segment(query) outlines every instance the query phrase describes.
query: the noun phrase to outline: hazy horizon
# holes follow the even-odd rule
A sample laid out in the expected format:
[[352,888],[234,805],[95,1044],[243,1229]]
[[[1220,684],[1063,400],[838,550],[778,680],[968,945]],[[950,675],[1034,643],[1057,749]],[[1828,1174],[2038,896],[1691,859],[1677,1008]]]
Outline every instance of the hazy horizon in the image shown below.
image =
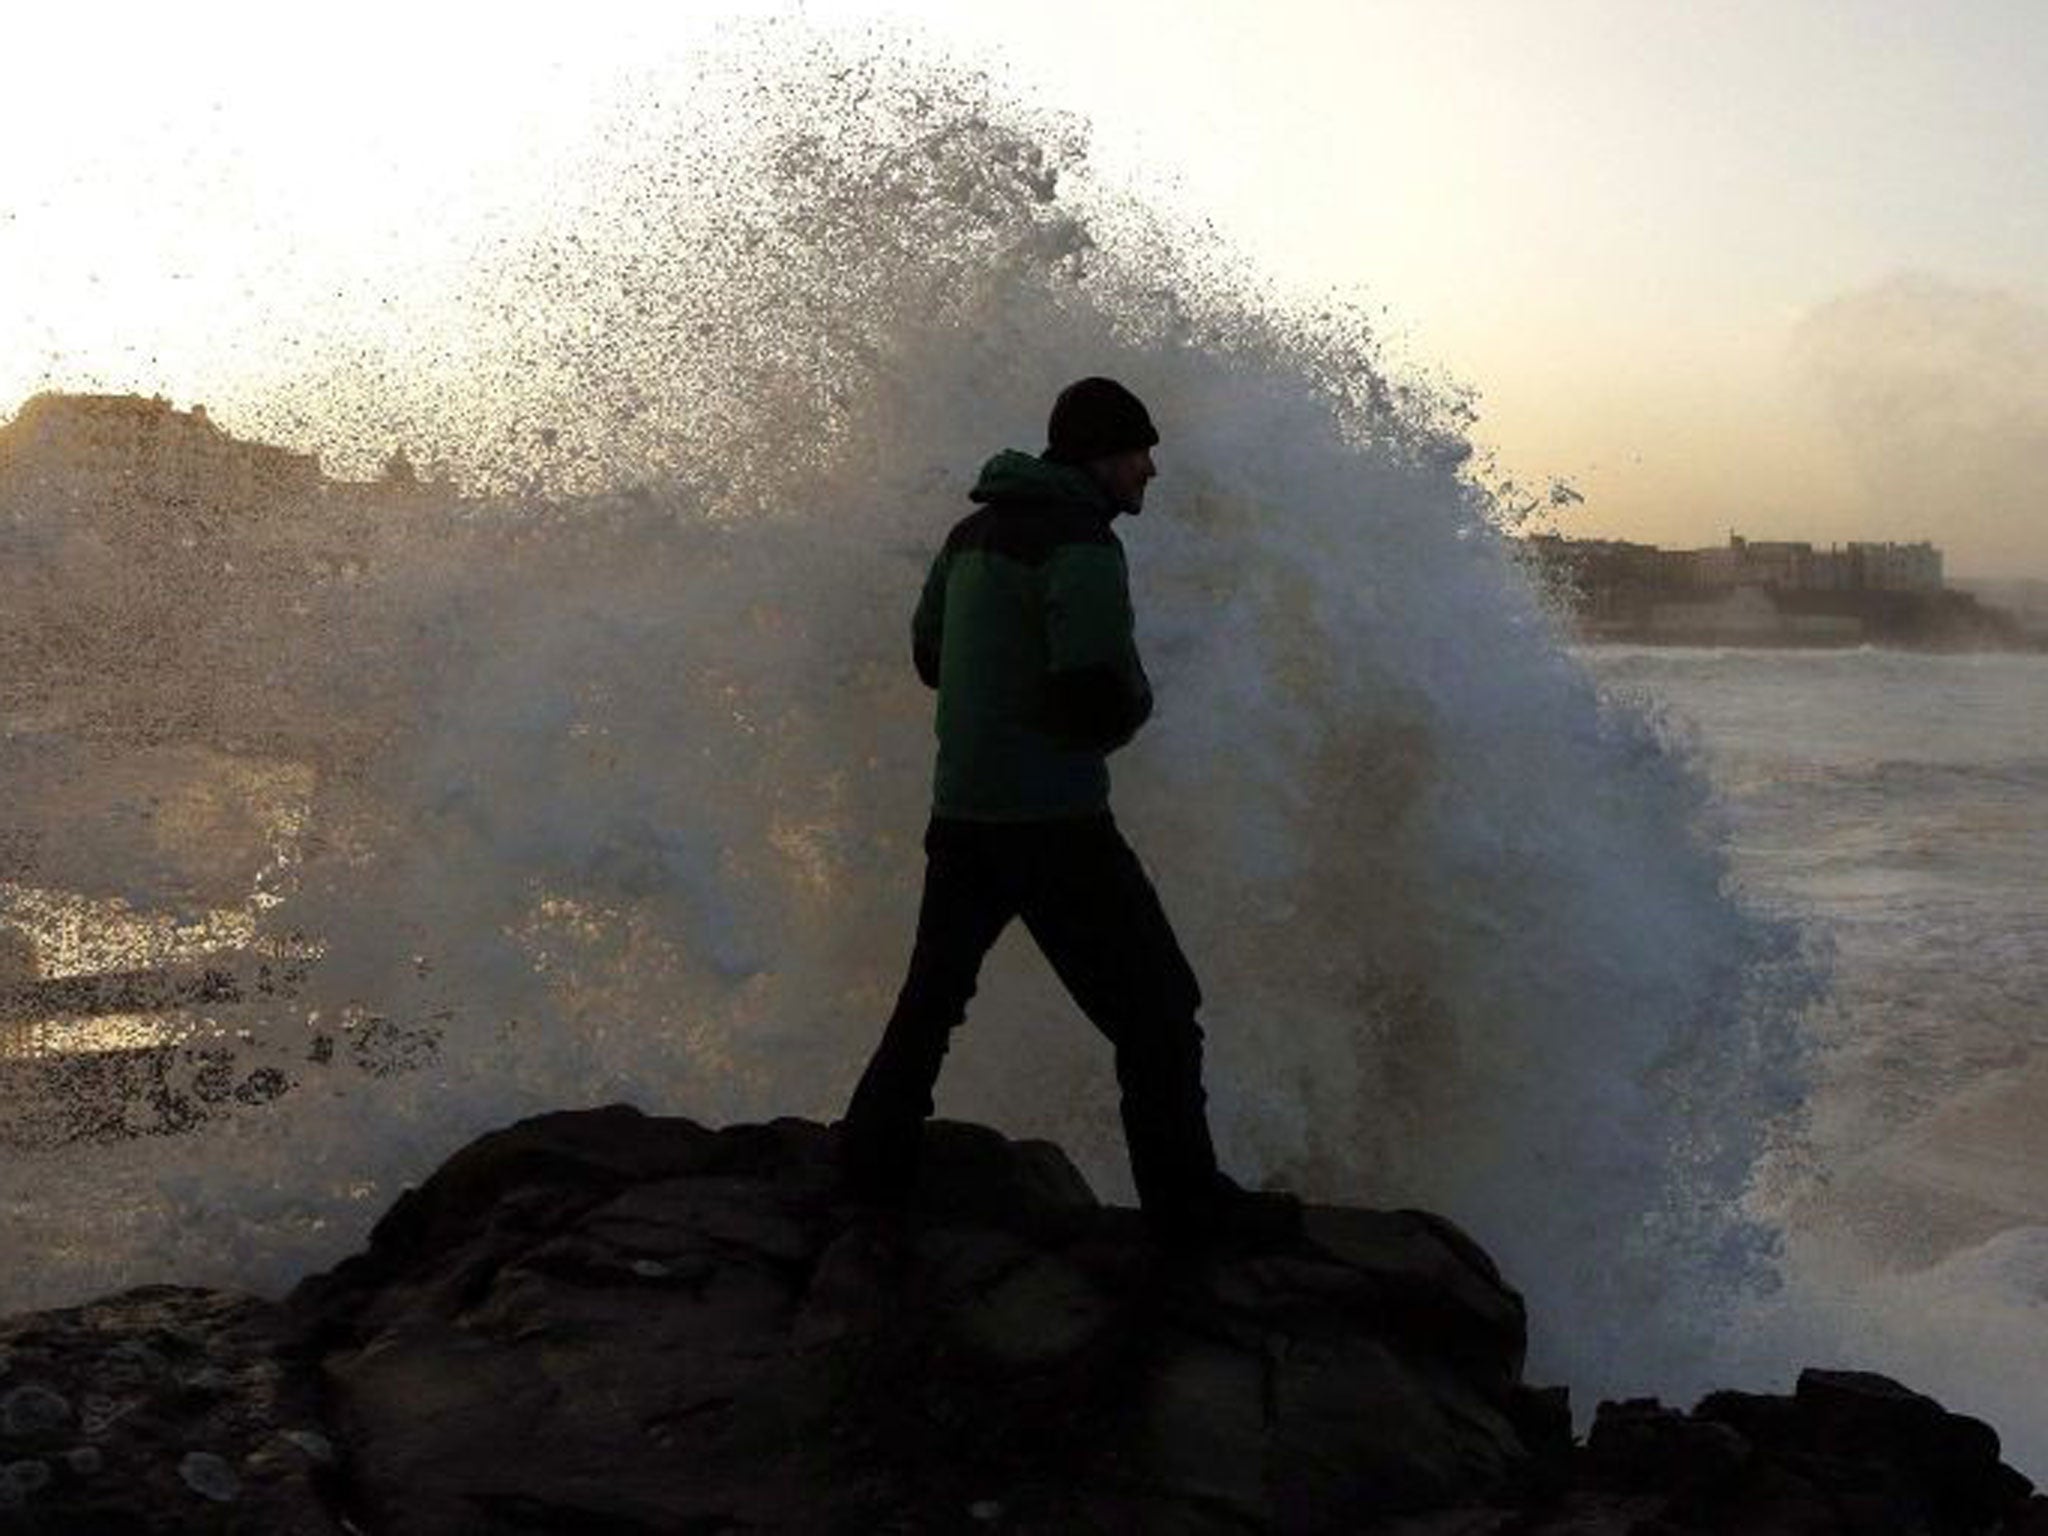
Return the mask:
[[[371,4],[336,22],[296,22],[234,4],[135,19],[133,45],[109,56],[90,16],[42,12],[17,40],[42,63],[0,107],[0,142],[38,146],[0,168],[0,405],[46,387],[154,394],[208,406],[231,429],[286,421],[337,359],[425,395],[437,370],[461,370],[475,274],[506,252],[541,244],[624,163],[644,163],[677,80],[750,26],[874,30],[980,71],[1025,106],[1076,120],[1095,172],[1220,233],[1287,301],[1360,306],[1397,359],[1470,393],[1483,460],[1539,502],[1556,481],[1582,496],[1538,520],[1562,533],[1699,548],[1727,538],[1933,541],[1959,576],[2048,575],[2048,206],[2032,190],[2048,180],[2048,13],[2013,0],[1827,2],[1788,11],[1753,0],[1682,13],[1599,0],[1294,5],[1277,27],[1269,5],[1042,5],[1032,27],[927,0],[728,1],[668,11],[621,5],[545,35]],[[334,462],[375,461],[391,442],[336,443],[292,440]]]

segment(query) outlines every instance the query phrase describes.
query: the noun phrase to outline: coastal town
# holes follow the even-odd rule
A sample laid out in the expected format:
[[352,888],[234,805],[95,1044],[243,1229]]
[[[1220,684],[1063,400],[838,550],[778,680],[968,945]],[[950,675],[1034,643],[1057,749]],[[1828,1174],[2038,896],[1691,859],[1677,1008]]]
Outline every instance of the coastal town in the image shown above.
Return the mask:
[[[375,480],[340,480],[324,473],[317,455],[235,437],[222,429],[201,404],[182,411],[161,396],[49,393],[33,396],[0,429],[0,511],[16,528],[69,513],[79,524],[154,534],[152,560],[209,562],[216,572],[252,541],[267,547],[275,577],[357,577],[395,514],[451,510],[465,500],[445,473],[421,477],[401,447],[392,452]],[[1525,566],[1585,642],[1798,647],[1880,645],[1933,649],[2040,649],[2048,645],[2048,593],[1977,591],[1945,580],[1943,552],[1929,541],[1831,544],[1755,539],[1731,532],[1725,545],[1692,549],[1539,532],[1515,541]],[[12,578],[32,575],[22,561],[10,560]],[[146,603],[125,616],[130,628],[149,611]]]
[[1569,538],[1544,532],[1519,540],[1519,550],[1532,573],[1565,608],[1582,640],[1647,644],[1809,647],[1883,645],[1920,649],[2037,649],[2045,638],[2016,615],[1945,581],[1943,552],[1931,543],[1852,542],[1821,547],[1802,541],[1755,540],[1732,531],[1725,546],[1677,550],[1618,540]]
[[290,636],[314,637],[349,621],[376,585],[372,574],[399,563],[398,547],[436,514],[470,507],[444,475],[420,476],[402,449],[390,452],[377,478],[356,480],[324,474],[318,455],[242,438],[224,430],[201,404],[180,410],[162,396],[44,393],[30,398],[0,430],[0,708],[12,719],[57,720],[89,735],[156,739],[276,734],[276,726],[257,727],[268,694],[231,681],[249,675],[252,657],[275,655]]
[[456,498],[455,487],[444,477],[423,483],[401,448],[393,452],[377,481],[332,479],[322,472],[318,455],[235,437],[222,429],[200,403],[181,411],[163,396],[45,392],[29,398],[0,430],[0,504],[75,510],[149,506],[188,513],[198,528],[217,516],[320,505],[330,511],[355,511]]

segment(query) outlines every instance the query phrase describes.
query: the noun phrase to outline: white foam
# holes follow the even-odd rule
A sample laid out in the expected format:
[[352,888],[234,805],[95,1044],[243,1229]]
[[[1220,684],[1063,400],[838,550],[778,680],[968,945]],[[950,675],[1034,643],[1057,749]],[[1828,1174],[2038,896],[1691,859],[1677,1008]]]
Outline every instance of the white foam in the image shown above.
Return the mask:
[[[1603,699],[1566,652],[1491,524],[1455,400],[1388,372],[1358,314],[1282,311],[1210,241],[1091,181],[1077,130],[1006,104],[975,79],[802,41],[713,69],[675,116],[649,121],[546,248],[489,276],[435,371],[403,358],[330,372],[280,407],[376,437],[413,409],[413,441],[476,472],[578,492],[383,529],[369,580],[240,660],[316,771],[297,859],[263,925],[326,945],[301,1012],[275,1022],[301,1086],[189,1137],[9,1159],[0,1196],[35,1263],[6,1275],[0,1306],[56,1302],[119,1283],[166,1279],[278,1288],[359,1243],[370,1218],[467,1135],[526,1110],[618,1098],[706,1119],[836,1113],[885,1016],[911,938],[928,770],[930,702],[907,667],[907,617],[923,570],[983,455],[1034,441],[1054,390],[1084,372],[1120,376],[1148,400],[1165,436],[1150,511],[1125,532],[1159,719],[1115,765],[1118,807],[1205,982],[1214,1118],[1229,1163],[1328,1199],[1434,1206],[1472,1228],[1531,1301],[1535,1375],[1593,1396],[1705,1386],[1731,1319],[1770,1278],[1772,1234],[1741,1208],[1755,1163],[1799,1094],[1797,1018],[1815,983],[1794,931],[1733,895],[1702,774],[1649,713]],[[943,1085],[941,1111],[1063,1140],[1107,1191],[1126,1191],[1106,1052],[1015,938],[998,948]],[[441,1039],[429,1066],[382,1076],[304,1063],[298,1045],[354,1007]]]

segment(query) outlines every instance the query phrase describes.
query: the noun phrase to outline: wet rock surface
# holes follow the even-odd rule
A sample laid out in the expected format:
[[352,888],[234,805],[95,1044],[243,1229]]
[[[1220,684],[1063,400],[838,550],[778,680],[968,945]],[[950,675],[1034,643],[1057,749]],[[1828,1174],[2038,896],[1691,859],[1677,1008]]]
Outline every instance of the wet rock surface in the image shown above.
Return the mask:
[[2001,1462],[1996,1432],[1882,1376],[1862,1372],[1806,1370],[1791,1396],[1722,1392],[1709,1395],[1687,1416],[1649,1400],[1602,1404],[1577,1462],[1581,1509],[1629,1510],[1629,1524],[1565,1523],[1536,1530],[1660,1530],[1680,1532],[2022,1532],[2036,1529],[2048,1509],[2048,1500],[2033,1498],[2029,1481]]
[[2048,1536],[2048,1499],[2034,1495],[2027,1479],[2001,1463],[1994,1431],[1880,1375],[1808,1369],[1790,1396],[1723,1392],[1711,1394],[1688,1415],[1649,1399],[1602,1403],[1585,1442],[1555,1464],[1558,1481],[1521,1505],[1469,1504],[1368,1527],[1384,1536],[1961,1536]]
[[176,1287],[147,1287],[82,1306],[0,1320],[0,1532],[80,1536],[222,1530],[276,1532],[288,1536],[342,1536],[332,1474],[290,1438],[321,1429],[313,1363],[294,1355],[292,1325],[278,1307],[258,1299]]
[[0,1324],[0,1532],[715,1533],[1393,1532],[1413,1536],[1657,1532],[2043,1532],[2048,1520],[1987,1429],[1879,1377],[1809,1371],[1790,1398],[1718,1393],[1686,1415],[1650,1402],[1603,1405],[1583,1446],[1573,1444],[1564,1394],[1522,1384],[1523,1307],[1481,1250],[1453,1226],[1427,1214],[1309,1207],[1301,1235],[1270,1251],[1175,1254],[1147,1242],[1133,1212],[1100,1206],[1059,1150],[966,1125],[934,1125],[924,1181],[907,1210],[884,1213],[837,1197],[830,1131],[798,1120],[714,1130],[616,1107],[538,1117],[475,1141],[391,1209],[363,1252],[277,1303],[161,1286]]
[[1519,1384],[1522,1308],[1478,1249],[1433,1217],[1317,1209],[1303,1240],[1279,1252],[1193,1259],[1148,1244],[1132,1212],[1102,1208],[1060,1152],[958,1124],[933,1127],[925,1180],[909,1211],[887,1214],[837,1200],[830,1133],[796,1120],[719,1132],[614,1110],[535,1121],[474,1145],[394,1209],[363,1256],[303,1286],[291,1301],[324,1356],[332,1410],[367,1526],[399,1533],[582,1527],[592,1530],[1355,1530],[1362,1517],[1512,1485],[1532,1463],[1521,1425],[1544,1410]]

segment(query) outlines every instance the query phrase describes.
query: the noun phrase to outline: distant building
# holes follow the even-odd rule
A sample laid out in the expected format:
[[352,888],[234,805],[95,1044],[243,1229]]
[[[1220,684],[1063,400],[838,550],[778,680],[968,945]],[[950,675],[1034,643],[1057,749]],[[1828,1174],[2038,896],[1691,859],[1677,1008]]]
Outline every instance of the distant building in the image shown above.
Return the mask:
[[2009,622],[1985,616],[1968,596],[1945,589],[1942,552],[1930,543],[1853,542],[1820,549],[1805,541],[1758,541],[1731,533],[1727,546],[1673,551],[1620,541],[1569,539],[1547,533],[1522,540],[1526,557],[1567,606],[1582,637],[1692,643],[1852,644],[1871,638],[1922,644],[2013,643],[2021,632]]
[[1566,587],[1576,608],[1590,618],[1608,619],[1634,607],[1643,596],[1661,590],[1671,582],[1670,555],[1659,547],[1616,540],[1576,540],[1540,533],[1524,541],[1537,566]]
[[142,503],[229,512],[268,507],[316,495],[323,483],[317,456],[234,438],[213,424],[202,405],[180,412],[161,396],[42,394],[32,397],[0,432],[0,493],[50,495],[98,505]]
[[1809,584],[1815,551],[1809,542],[1753,541],[1731,533],[1727,547],[1677,553],[1677,568],[1691,578],[1685,585],[1707,590],[1726,590],[1743,587],[1758,587],[1775,590],[1802,590]]
[[1856,577],[1855,588],[1874,591],[1913,592],[1938,591],[1944,587],[1943,557],[1939,549],[1925,541],[1912,544],[1851,542],[1843,554],[1853,567]]
[[1547,565],[1560,562],[1596,575],[1596,581],[1613,581],[1613,563],[1606,552],[1617,548],[1629,550],[1627,582],[1640,581],[1640,572],[1656,570],[1661,588],[1715,594],[1751,587],[1782,594],[1829,592],[1940,592],[1944,586],[1942,553],[1929,542],[1908,544],[1861,542],[1821,549],[1805,541],[1759,541],[1732,533],[1726,546],[1675,551],[1596,540],[1566,540],[1544,535],[1528,541]]

